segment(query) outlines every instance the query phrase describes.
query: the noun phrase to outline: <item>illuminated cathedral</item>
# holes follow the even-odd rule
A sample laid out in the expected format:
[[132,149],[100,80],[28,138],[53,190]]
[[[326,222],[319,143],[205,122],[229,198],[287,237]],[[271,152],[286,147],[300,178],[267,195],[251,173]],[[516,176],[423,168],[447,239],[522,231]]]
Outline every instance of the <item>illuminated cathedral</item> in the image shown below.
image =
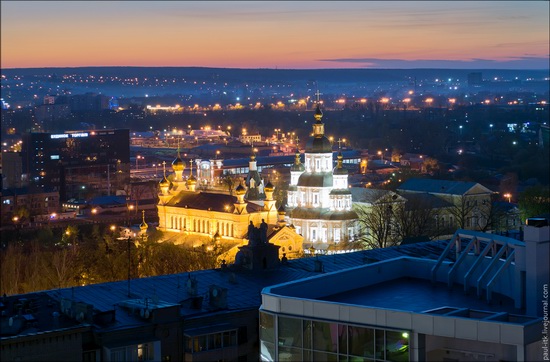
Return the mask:
[[[301,252],[303,238],[291,227],[286,222],[284,208],[276,208],[273,196],[275,188],[269,181],[264,187],[257,170],[255,153],[251,155],[249,165],[249,176],[234,189],[235,196],[220,192],[208,192],[197,189],[198,181],[191,168],[189,177],[185,180],[183,176],[185,163],[181,158],[178,148],[177,158],[172,163],[173,177],[167,177],[164,168],[164,176],[160,182],[157,207],[159,219],[159,229],[167,233],[168,238],[180,236],[188,236],[197,241],[196,245],[200,244],[200,240],[211,240],[217,243],[224,243],[233,245],[246,243],[250,240],[249,229],[250,224],[258,226],[264,223],[268,225],[267,238],[270,243],[281,246],[280,250],[281,254],[285,253],[291,258]],[[262,200],[256,198],[261,192]]]
[[337,163],[334,169],[332,145],[325,135],[322,119],[323,115],[318,104],[314,115],[313,136],[308,140],[305,150],[305,163],[301,162],[299,153],[296,154],[295,161],[290,170],[291,176],[287,200],[287,210],[290,224],[294,225],[296,232],[304,236],[304,241],[309,243],[316,248],[325,249],[332,244],[337,244],[343,241],[354,241],[358,231],[357,214],[352,209],[352,195],[348,188],[348,172],[343,166],[343,157],[340,151],[337,156]]

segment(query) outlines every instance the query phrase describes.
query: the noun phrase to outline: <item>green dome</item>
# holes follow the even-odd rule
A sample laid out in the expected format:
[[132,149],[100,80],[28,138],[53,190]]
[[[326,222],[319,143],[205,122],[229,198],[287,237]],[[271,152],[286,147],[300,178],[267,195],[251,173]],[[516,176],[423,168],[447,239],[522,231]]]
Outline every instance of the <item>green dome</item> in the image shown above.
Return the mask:
[[333,187],[333,175],[329,172],[325,173],[319,173],[315,174],[309,173],[305,173],[300,176],[297,184],[298,186],[313,187]]
[[305,149],[306,153],[332,153],[332,145],[331,143],[326,136],[323,135],[322,137],[311,137],[306,144],[306,148]]

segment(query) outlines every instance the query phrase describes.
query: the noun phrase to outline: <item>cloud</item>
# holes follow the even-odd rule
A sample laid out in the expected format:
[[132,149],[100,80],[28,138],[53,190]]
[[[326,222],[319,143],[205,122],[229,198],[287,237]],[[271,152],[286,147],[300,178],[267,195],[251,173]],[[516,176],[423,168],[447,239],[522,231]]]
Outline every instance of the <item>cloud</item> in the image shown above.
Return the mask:
[[419,60],[372,58],[347,58],[319,59],[316,61],[325,62],[329,62],[345,64],[356,64],[360,67],[371,68],[391,68],[400,69],[423,68],[480,69],[486,68],[499,69],[549,69],[549,57],[525,56],[519,56],[504,60],[487,59],[477,58],[462,60],[453,60],[431,59]]

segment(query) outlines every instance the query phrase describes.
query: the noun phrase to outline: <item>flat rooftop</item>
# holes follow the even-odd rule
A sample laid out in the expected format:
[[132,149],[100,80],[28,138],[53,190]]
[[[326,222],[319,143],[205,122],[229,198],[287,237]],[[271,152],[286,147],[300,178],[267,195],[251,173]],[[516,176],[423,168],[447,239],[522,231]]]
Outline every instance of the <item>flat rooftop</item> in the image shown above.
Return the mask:
[[458,308],[464,308],[497,312],[504,312],[521,314],[520,310],[515,308],[512,299],[496,293],[493,294],[493,302],[490,304],[483,300],[478,298],[473,288],[469,295],[464,293],[462,285],[458,285],[451,289],[447,288],[446,284],[438,283],[432,284],[431,281],[413,278],[399,278],[390,281],[371,285],[323,297],[317,298],[319,300],[370,307],[400,310],[420,313],[443,307]]

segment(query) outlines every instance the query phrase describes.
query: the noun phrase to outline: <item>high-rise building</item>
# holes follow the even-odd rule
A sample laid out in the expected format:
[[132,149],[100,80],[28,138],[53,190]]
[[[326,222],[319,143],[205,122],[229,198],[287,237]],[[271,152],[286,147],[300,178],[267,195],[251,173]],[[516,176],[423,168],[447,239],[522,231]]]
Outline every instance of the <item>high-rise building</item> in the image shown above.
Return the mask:
[[121,130],[108,130],[68,131],[60,134],[42,133],[28,133],[23,135],[22,156],[23,165],[22,170],[31,184],[42,188],[50,187],[58,191],[62,202],[71,198],[83,198],[87,196],[108,195],[116,191],[118,182],[129,179],[130,160],[129,153],[129,130],[123,129]]
[[325,249],[331,244],[336,244],[342,241],[353,241],[357,233],[357,214],[352,209],[352,198],[348,186],[348,172],[343,166],[343,156],[339,152],[337,166],[333,168],[333,159],[332,144],[325,135],[324,126],[321,120],[323,115],[318,105],[314,115],[313,135],[306,144],[305,153],[305,164],[301,164],[300,155],[296,154],[295,162],[291,169],[291,180],[288,192],[287,210],[290,222],[304,238],[306,242],[311,243],[313,247]]

